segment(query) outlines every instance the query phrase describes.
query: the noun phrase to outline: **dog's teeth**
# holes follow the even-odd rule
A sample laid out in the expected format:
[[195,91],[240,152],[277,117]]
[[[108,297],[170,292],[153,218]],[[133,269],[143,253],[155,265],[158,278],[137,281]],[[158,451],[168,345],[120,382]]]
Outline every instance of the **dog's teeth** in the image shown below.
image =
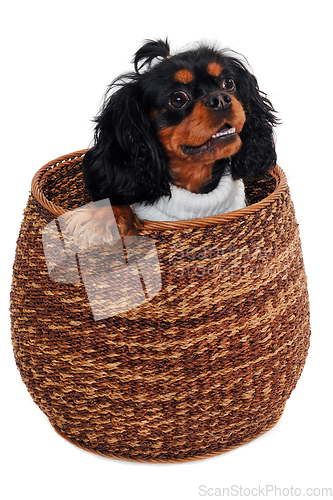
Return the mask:
[[235,128],[231,128],[217,133],[212,136],[213,139],[227,135],[234,134],[236,132]]

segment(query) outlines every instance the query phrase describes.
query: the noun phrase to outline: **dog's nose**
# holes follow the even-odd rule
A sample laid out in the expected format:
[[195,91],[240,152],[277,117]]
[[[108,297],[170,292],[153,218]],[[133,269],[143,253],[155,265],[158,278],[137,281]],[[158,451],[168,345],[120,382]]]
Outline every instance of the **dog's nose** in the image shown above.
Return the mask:
[[225,93],[219,92],[211,95],[207,101],[206,106],[214,109],[215,110],[224,110],[228,108],[231,105],[232,99],[230,95]]

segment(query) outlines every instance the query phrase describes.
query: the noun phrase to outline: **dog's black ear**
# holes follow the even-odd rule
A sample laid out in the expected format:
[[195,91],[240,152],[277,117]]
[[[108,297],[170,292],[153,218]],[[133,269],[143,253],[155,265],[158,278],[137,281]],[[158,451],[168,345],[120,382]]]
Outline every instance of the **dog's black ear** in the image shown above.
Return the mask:
[[152,202],[164,195],[170,195],[170,180],[168,170],[166,154],[155,136],[151,123],[148,103],[144,102],[138,80],[133,79],[124,84],[116,83],[120,88],[106,99],[105,103],[96,119],[95,138],[94,146],[86,154],[83,161],[83,169],[85,185],[93,201],[109,198],[112,204],[130,204],[143,201]]
[[140,70],[146,66],[150,67],[153,60],[157,58],[167,58],[170,54],[170,48],[169,43],[167,38],[165,41],[161,40],[155,40],[157,41],[150,40],[146,40],[146,43],[137,51],[133,60],[134,66],[136,72],[140,72]]
[[240,150],[231,160],[231,168],[232,174],[235,179],[242,178],[244,179],[252,177],[265,177],[269,169],[276,165],[276,154],[273,127],[280,122],[276,117],[274,108],[266,95],[259,90],[258,84],[256,79],[246,68],[241,62],[234,60],[238,92],[246,114],[246,121],[240,134],[242,142],[242,146]]

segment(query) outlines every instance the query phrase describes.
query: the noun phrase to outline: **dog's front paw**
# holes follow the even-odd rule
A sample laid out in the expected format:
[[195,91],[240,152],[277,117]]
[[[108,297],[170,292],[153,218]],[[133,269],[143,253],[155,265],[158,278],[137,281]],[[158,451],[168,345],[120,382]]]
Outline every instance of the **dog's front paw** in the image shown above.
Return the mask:
[[139,230],[143,227],[143,223],[139,220],[135,213],[130,206],[126,205],[120,206],[112,206],[114,216],[120,236],[127,236],[136,235]]
[[93,246],[101,245],[118,240],[123,236],[135,235],[142,224],[137,218],[132,209],[128,206],[112,206],[109,204],[92,203],[71,211],[61,216],[61,230],[66,233],[66,239],[72,243],[79,250],[87,249]]

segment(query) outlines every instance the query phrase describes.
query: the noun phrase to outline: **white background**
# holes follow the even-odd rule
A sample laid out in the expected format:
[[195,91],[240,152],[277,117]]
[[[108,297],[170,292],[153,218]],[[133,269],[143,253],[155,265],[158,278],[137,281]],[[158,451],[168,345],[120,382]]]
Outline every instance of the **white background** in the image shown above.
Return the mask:
[[[153,1],[58,0],[54,2],[14,0],[5,4],[1,14],[1,208],[2,219],[1,300],[1,455],[3,459],[1,489],[8,491],[1,498],[42,500],[65,499],[126,499],[191,500],[199,498],[199,485],[209,488],[273,486],[289,488],[313,488],[332,487],[332,297],[332,221],[330,208],[332,195],[332,50],[331,5],[327,0],[279,1],[240,0],[236,2],[179,0]],[[269,95],[283,122],[277,129],[278,162],[287,173],[300,227],[311,302],[312,342],[305,369],[278,425],[266,435],[236,450],[212,459],[176,465],[153,465],[130,463],[102,458],[76,448],[56,434],[41,411],[32,401],[15,366],[10,340],[9,293],[16,240],[32,177],[37,169],[58,156],[88,147],[92,138],[93,125],[91,119],[97,112],[106,87],[119,73],[131,69],[130,60],[145,38],[169,37],[173,51],[197,40],[216,41],[245,55],[258,79],[261,89]]]

